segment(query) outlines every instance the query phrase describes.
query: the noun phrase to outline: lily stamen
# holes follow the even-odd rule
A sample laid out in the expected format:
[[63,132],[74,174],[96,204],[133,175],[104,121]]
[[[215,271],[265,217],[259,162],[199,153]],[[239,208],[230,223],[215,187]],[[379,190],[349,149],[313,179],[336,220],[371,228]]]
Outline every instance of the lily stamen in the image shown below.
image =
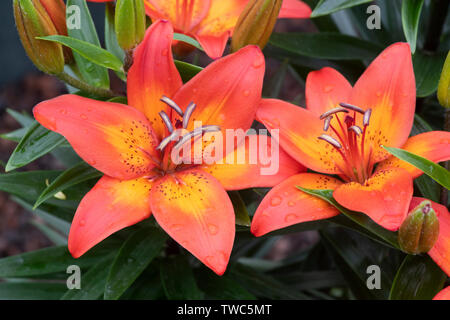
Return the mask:
[[334,114],[341,112],[347,113],[350,112],[346,109],[341,107],[336,107],[324,113],[320,116],[320,120],[322,120]]
[[358,136],[362,134],[363,132],[363,130],[359,127],[355,125],[353,126],[352,126],[347,130],[351,130],[357,134]]
[[170,107],[175,111],[182,117],[183,117],[183,112],[179,106],[172,100],[166,96],[163,95],[161,99],[159,100],[161,101],[168,105]]
[[340,102],[342,103],[339,103],[340,106],[347,109],[357,112],[361,114],[364,114],[365,112],[362,108],[346,103]]
[[333,118],[333,116],[328,116],[330,117],[325,118],[324,126],[323,130],[325,131],[329,131],[328,130],[330,126],[331,121]]
[[336,148],[341,149],[342,147],[342,146],[337,140],[330,136],[325,134],[322,134],[317,138],[323,140],[327,142]]
[[164,111],[159,112],[159,115],[163,121],[169,132],[172,133],[174,130],[173,126],[169,117]]
[[196,107],[196,104],[192,102],[187,106],[187,107],[183,117],[183,128],[186,129],[187,127],[191,116]]

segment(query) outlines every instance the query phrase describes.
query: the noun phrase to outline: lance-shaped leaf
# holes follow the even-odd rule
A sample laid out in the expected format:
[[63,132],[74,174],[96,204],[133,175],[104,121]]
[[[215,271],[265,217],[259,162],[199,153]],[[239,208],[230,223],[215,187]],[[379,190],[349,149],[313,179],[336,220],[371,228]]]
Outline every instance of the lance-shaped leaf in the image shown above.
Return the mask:
[[450,189],[450,172],[441,166],[429,160],[402,149],[383,146],[387,151],[396,157],[402,160],[407,162],[422,171],[445,188]]
[[86,59],[100,66],[116,71],[123,71],[122,64],[121,60],[113,54],[102,48],[85,41],[61,35],[51,35],[53,36],[40,37],[39,39],[56,42],[64,45],[71,48],[71,49],[79,54]]
[[370,2],[372,0],[321,0],[316,6],[313,11],[311,15],[312,19],[313,18],[330,14],[337,11],[359,5],[361,4]]
[[411,48],[411,51],[414,55],[415,49],[416,51],[417,34],[420,16],[424,1],[425,0],[409,0],[407,1],[402,1],[402,8],[401,10],[403,29],[405,36]]
[[16,148],[13,152],[6,166],[5,172],[8,172],[24,166],[48,153],[65,141],[64,137],[45,128],[36,122],[33,126],[31,126]]
[[198,49],[202,51],[204,51],[199,42],[192,38],[184,34],[178,33],[174,33],[174,40],[181,41],[191,45]]
[[122,246],[111,267],[107,280],[104,297],[109,300],[114,299],[118,299],[133,283],[138,277],[147,267],[150,263],[160,252],[166,240],[166,234],[160,229],[152,227],[142,229],[132,234]]
[[431,300],[443,287],[447,276],[435,263],[429,256],[419,256],[407,255],[398,271],[391,289],[390,296],[390,300]]
[[37,208],[41,204],[52,197],[56,194],[70,187],[78,184],[82,182],[97,178],[103,175],[98,171],[87,164],[82,162],[65,171],[54,180],[40,195],[35,204],[33,209]]

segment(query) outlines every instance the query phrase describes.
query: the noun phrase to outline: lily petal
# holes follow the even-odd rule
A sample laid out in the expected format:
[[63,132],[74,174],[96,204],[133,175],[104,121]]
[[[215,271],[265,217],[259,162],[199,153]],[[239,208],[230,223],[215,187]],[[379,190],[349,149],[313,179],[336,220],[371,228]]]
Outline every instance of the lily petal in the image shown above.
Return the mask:
[[174,25],[175,30],[187,33],[196,27],[207,15],[211,5],[210,0],[144,0],[147,14],[155,21],[159,19],[167,19]]
[[257,120],[265,125],[274,136],[274,130],[279,130],[279,142],[282,148],[292,157],[305,166],[319,172],[334,174],[344,173],[339,168],[345,168],[343,160],[337,151],[328,143],[317,138],[323,133],[323,122],[314,114],[310,111],[283,101],[274,99],[263,99],[257,112]]
[[301,173],[287,179],[280,184],[276,186],[265,196],[254,215],[251,227],[251,232],[258,237],[270,232],[296,224],[303,222],[330,218],[339,214],[337,209],[325,201],[313,196],[307,194],[297,188],[298,186],[310,189],[329,189],[333,190],[340,186],[342,182],[334,178],[323,175],[310,173]]
[[249,0],[211,0],[211,5],[207,16],[202,21],[195,32],[193,32],[198,40],[202,45],[207,55],[214,59],[221,57],[225,47],[224,40],[231,36],[235,27],[239,17]]
[[312,10],[311,9],[307,4],[301,1],[297,0],[283,0],[282,6],[279,14],[278,18],[309,18],[311,15]]
[[[375,162],[381,161],[391,156],[379,145],[384,145],[392,147],[401,147],[406,141],[410,133],[414,118],[416,95],[415,81],[412,63],[410,47],[407,43],[395,43],[383,51],[368,67],[353,88],[350,103],[365,110],[372,109],[372,113],[367,131],[366,141],[372,141],[372,156]],[[366,157],[369,157],[370,147],[366,149]]]
[[191,170],[181,171],[172,175],[168,175],[156,182],[151,193],[151,207],[155,218],[161,227],[177,242],[220,276],[225,272],[233,245],[235,233],[235,217],[231,201],[223,188],[215,178],[203,171],[193,169]]
[[307,77],[305,90],[306,94],[306,107],[318,117],[319,117],[324,113],[329,110],[339,106],[339,103],[348,101],[351,94],[352,88],[351,84],[347,80],[347,79],[336,70],[328,66],[317,71],[310,72]]
[[394,231],[398,229],[406,216],[408,212],[409,205],[413,192],[413,181],[411,175],[405,170],[398,168],[390,168],[377,172],[362,185],[356,182],[352,182],[344,184],[336,189],[333,194],[334,197],[339,204],[351,210],[365,213],[373,220],[384,228]]
[[[434,246],[428,253],[430,256],[440,267],[447,275],[450,275],[450,214],[446,207],[440,204],[430,201],[432,207],[436,213],[439,220],[440,231],[439,232],[439,236]],[[421,203],[423,201],[428,199],[417,197],[413,197],[410,206],[409,210],[411,210]]]
[[277,145],[277,142],[266,136],[252,135],[254,136],[246,136],[245,141],[239,145],[234,152],[230,154],[220,162],[209,165],[205,165],[202,169],[208,172],[218,180],[226,190],[237,190],[258,187],[271,187],[276,185],[292,175],[306,171],[306,168],[292,158]]
[[[416,135],[408,139],[402,149],[403,149],[437,163],[438,162],[450,160],[450,132],[440,131],[433,131]],[[407,170],[415,178],[423,174],[423,172],[410,164],[393,156],[379,163],[376,170],[382,170],[391,167],[398,167]]]
[[165,135],[166,129],[158,113],[164,110],[168,115],[172,111],[166,104],[160,101],[163,95],[170,97],[182,86],[182,80],[175,66],[172,54],[172,46],[173,30],[171,25],[168,21],[159,20],[152,24],[146,33],[144,41],[135,49],[133,66],[129,69],[127,85],[128,93],[128,103],[145,114],[160,139]]
[[434,300],[450,300],[450,285],[439,292],[433,299]]
[[257,107],[261,97],[263,80],[265,69],[265,59],[258,46],[248,46],[235,53],[213,62],[182,87],[175,95],[173,99],[184,111],[190,102],[194,102],[197,106],[192,115],[188,130],[194,129],[194,121],[201,121],[203,125],[218,125],[224,134],[226,129],[242,129],[246,132],[250,127],[255,117]]
[[151,215],[149,196],[151,188],[151,183],[145,178],[123,181],[106,176],[103,176],[94,187],[82,200],[76,212],[71,226],[68,243],[69,249],[73,257],[78,258],[91,248],[107,237],[115,232],[147,218]]
[[155,160],[160,156],[155,148],[158,144],[158,140],[155,135],[151,126],[145,116],[139,111],[131,107],[122,104],[98,101],[74,95],[63,95],[56,98],[42,102],[32,109],[36,120],[48,129],[61,134],[66,138],[80,157],[98,170],[112,177],[125,180],[139,177],[148,172],[155,166]]

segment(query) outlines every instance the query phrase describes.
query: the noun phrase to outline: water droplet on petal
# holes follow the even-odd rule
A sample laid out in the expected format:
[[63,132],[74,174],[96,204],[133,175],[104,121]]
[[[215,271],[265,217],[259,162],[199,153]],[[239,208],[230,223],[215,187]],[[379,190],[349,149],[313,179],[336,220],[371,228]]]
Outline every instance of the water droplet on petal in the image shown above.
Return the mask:
[[277,196],[274,196],[271,200],[270,202],[271,206],[276,206],[280,205],[282,201],[281,197]]
[[389,195],[386,195],[384,198],[385,201],[392,201],[393,199],[393,197]]
[[289,207],[291,207],[295,206],[295,202],[293,201],[289,201],[288,204]]
[[334,88],[334,86],[330,85],[328,85],[324,87],[323,90],[326,94],[327,93],[331,92]]
[[67,110],[63,108],[59,110],[60,113],[64,115],[68,114],[67,113]]
[[168,54],[168,49],[164,49],[162,52],[163,57],[164,56],[167,56]]
[[294,221],[298,218],[296,214],[294,214],[290,213],[292,214],[287,214],[285,217],[285,222],[289,223]]
[[216,225],[212,224],[209,224],[208,226],[208,230],[211,235],[216,235],[218,233],[219,229]]
[[86,222],[83,218],[81,221],[80,219],[79,225],[82,227],[86,225]]
[[244,96],[247,97],[250,95],[250,91],[249,90],[245,90],[243,93]]
[[81,119],[86,120],[89,118],[84,114],[81,114],[80,117]]
[[264,62],[264,58],[262,57],[258,58],[253,62],[253,67],[255,68],[259,68],[263,66],[265,61]]
[[173,225],[169,228],[173,231],[177,231],[181,229],[182,227],[183,226],[179,224],[175,224]]

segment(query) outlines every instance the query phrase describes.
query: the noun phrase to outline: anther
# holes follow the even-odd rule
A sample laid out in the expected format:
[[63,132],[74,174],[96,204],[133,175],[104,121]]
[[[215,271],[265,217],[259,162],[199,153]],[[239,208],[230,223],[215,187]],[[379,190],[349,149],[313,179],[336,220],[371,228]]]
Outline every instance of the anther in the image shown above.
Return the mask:
[[331,121],[333,117],[334,116],[330,116],[326,118],[325,118],[323,130],[325,131],[329,131],[328,130],[330,126]]
[[357,112],[361,114],[364,114],[365,113],[364,110],[359,107],[349,104],[341,102],[342,103],[339,103],[340,106],[353,111]]
[[176,139],[176,135],[175,132],[172,132],[171,134],[162,140],[156,149],[163,151],[164,149],[170,142],[175,140]]
[[205,134],[203,133],[220,131],[220,127],[215,125],[207,125],[197,128],[196,128],[192,131],[186,134],[174,145],[174,149],[178,149],[179,148],[185,143],[195,137]]
[[363,131],[362,130],[360,127],[355,125],[356,126],[352,126],[347,129],[350,130],[351,130],[355,132],[358,136],[362,134]]
[[165,125],[171,134],[174,130],[174,129],[169,117],[164,111],[160,111],[159,114],[163,121]]
[[183,128],[186,129],[187,127],[191,116],[196,107],[196,104],[192,102],[187,106],[187,107],[183,117]]
[[320,116],[320,120],[322,120],[336,113],[342,112],[346,113],[350,112],[346,109],[341,107],[337,107],[332,109],[324,113]]
[[179,106],[172,100],[166,96],[163,95],[161,99],[159,100],[161,101],[168,105],[170,107],[175,111],[182,117],[183,117],[183,112]]
[[363,119],[363,124],[364,126],[368,126],[370,121],[372,110],[373,109],[367,109],[369,110],[365,111]]
[[325,141],[329,143],[335,147],[339,149],[343,147],[342,146],[337,140],[330,136],[325,134],[323,134],[317,138]]

